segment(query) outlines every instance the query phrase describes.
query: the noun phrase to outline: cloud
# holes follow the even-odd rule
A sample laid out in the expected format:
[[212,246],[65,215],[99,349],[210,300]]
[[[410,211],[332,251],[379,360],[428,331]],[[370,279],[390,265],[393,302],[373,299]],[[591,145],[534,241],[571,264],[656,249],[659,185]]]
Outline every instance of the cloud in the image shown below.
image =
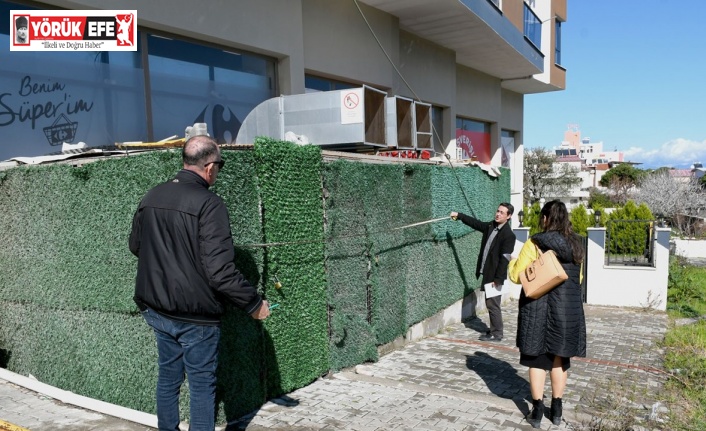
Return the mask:
[[631,147],[624,151],[624,161],[641,162],[643,168],[653,168],[665,166],[669,166],[677,168],[688,168],[695,162],[706,162],[706,140],[701,142],[681,138],[677,138],[667,142],[657,149],[646,149],[638,147]]

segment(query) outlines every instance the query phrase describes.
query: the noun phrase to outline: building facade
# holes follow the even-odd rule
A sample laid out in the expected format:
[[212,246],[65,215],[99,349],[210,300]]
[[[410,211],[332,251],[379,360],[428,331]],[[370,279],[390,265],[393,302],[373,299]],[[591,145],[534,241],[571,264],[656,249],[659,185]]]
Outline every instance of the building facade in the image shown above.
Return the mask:
[[84,143],[91,148],[133,141],[152,142],[184,134],[185,126],[204,121],[219,142],[232,143],[245,117],[260,103],[276,96],[368,86],[386,93],[422,102],[431,106],[434,153],[443,155],[450,143],[459,147],[458,157],[511,168],[513,204],[522,205],[523,114],[525,95],[565,89],[566,71],[561,65],[561,24],[567,20],[567,0],[238,0],[205,0],[197,4],[183,0],[49,0],[30,2],[1,0],[0,7],[6,17],[14,10],[68,9],[137,10],[139,47],[136,52],[10,52],[9,46],[15,30],[7,18],[0,25],[0,49],[4,50],[0,82],[0,160],[60,152],[62,143]]

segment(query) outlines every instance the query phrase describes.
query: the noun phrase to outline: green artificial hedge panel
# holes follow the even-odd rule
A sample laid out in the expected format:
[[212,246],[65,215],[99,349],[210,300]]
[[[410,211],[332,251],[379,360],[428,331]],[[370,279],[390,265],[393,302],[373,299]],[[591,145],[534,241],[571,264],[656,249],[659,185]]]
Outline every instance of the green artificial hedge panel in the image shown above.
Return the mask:
[[[218,359],[216,398],[218,405],[217,423],[226,423],[231,422],[256,409],[267,401],[268,396],[265,379],[267,367],[266,358],[266,352],[271,352],[272,341],[266,334],[263,324],[253,319],[242,311],[234,307],[227,307],[228,311],[223,317],[221,325],[221,336]],[[182,404],[183,417],[188,421],[188,410],[184,409],[184,401]]]
[[[153,413],[156,378],[156,349],[152,332],[139,315],[133,299],[136,258],[128,251],[128,239],[133,215],[143,195],[152,187],[173,177],[181,167],[181,152],[177,150],[145,153],[133,156],[102,160],[79,167],[57,165],[14,169],[4,172],[0,186],[0,204],[13,210],[0,215],[0,233],[6,245],[0,252],[0,271],[5,281],[0,287],[0,299],[12,304],[26,303],[45,314],[48,323],[65,310],[94,310],[98,319],[120,316],[124,319],[134,319],[141,335],[152,341],[130,360],[145,360],[150,365],[146,374],[131,365],[137,379],[144,387],[137,391],[123,388],[118,378],[109,399],[102,395],[101,376],[88,380],[76,376],[87,375],[83,358],[95,356],[91,343],[56,343],[56,329],[64,337],[61,324],[49,331],[26,327],[33,322],[24,320],[3,323],[3,328],[15,327],[22,338],[0,337],[0,348],[8,352],[7,367],[13,371],[47,377],[41,380],[78,393]],[[218,375],[219,417],[222,422],[236,418],[262,404],[266,398],[264,352],[267,341],[261,325],[239,310],[231,308],[224,318]],[[225,199],[231,218],[231,227],[235,243],[249,244],[263,242],[253,151],[223,151],[222,157],[227,163],[213,190]],[[262,285],[260,274],[264,265],[264,252],[260,249],[236,247],[236,265],[255,285]],[[134,337],[127,333],[136,329],[114,324],[112,329],[119,337],[113,351],[131,347]],[[185,385],[180,405],[183,419],[188,420],[188,392]],[[94,327],[88,323],[78,336],[89,339],[95,335]],[[52,353],[36,354],[37,348],[41,351],[54,349]],[[130,392],[124,399],[117,394]]]
[[[444,221],[439,221],[409,228],[404,230],[407,251],[406,280],[406,326],[408,327],[419,322],[445,307],[449,301],[454,298],[447,295],[449,286],[443,286],[438,283],[437,260],[441,257],[433,251],[435,242],[433,234],[433,225]],[[404,194],[405,224],[412,224],[435,219],[432,206],[432,181],[433,167],[428,165],[411,164],[404,167]]]
[[[489,221],[493,219],[499,203],[510,201],[510,171],[505,168],[500,168],[502,174],[498,177],[492,177],[478,167],[455,167],[439,166],[434,169],[432,180],[434,214],[438,217],[447,216],[453,211],[461,212],[484,221]],[[454,239],[475,231],[462,223],[450,221],[434,225],[435,237],[441,241],[449,235]]]
[[376,337],[370,322],[372,287],[370,276],[369,243],[364,222],[365,210],[361,204],[360,164],[340,160],[325,164],[323,171],[326,231],[325,260],[330,321],[330,336],[329,343],[331,366],[335,370],[378,359]]
[[[266,352],[271,343],[262,323],[256,321],[235,306],[228,306],[222,320],[217,381],[218,423],[225,423],[233,421],[263,404],[267,400],[266,369]],[[263,242],[257,172],[254,150],[222,150],[221,157],[226,163],[224,168],[220,172],[212,190],[224,199],[229,212],[233,241],[235,245],[235,265],[253,285],[257,286],[261,293],[265,291],[264,280],[262,276],[265,267],[264,248],[248,246]]]
[[[468,295],[481,285],[475,276],[475,266],[481,239],[480,233],[468,234],[475,231],[460,223],[447,219],[424,225],[429,234],[410,238],[407,247],[413,266],[408,267],[407,302],[408,318],[407,323],[408,327],[419,322]],[[493,218],[498,202],[509,201],[509,171],[504,170],[504,178],[491,178],[479,168],[416,165],[407,168],[407,181],[414,186],[406,190],[406,211],[417,211],[416,220],[446,218],[453,210],[476,215],[483,219],[489,220]],[[407,231],[411,234],[416,233],[415,228]]]
[[132,216],[145,189],[168,179],[167,170],[173,175],[180,159],[168,151],[141,156],[104,160],[78,167],[59,165],[14,168],[5,172],[5,178],[0,185],[0,205],[11,210],[0,213],[0,240],[3,244],[0,254],[0,278],[6,281],[0,287],[0,300],[30,302],[57,309],[126,312],[137,310],[132,300],[136,266],[127,246]]
[[[269,246],[265,250],[266,267],[265,274],[266,295],[269,302],[279,304],[265,324],[266,337],[271,341],[266,357],[268,361],[267,378],[268,396],[275,396],[304,386],[329,371],[326,283],[323,263],[324,253],[323,204],[321,171],[322,165],[320,148],[316,146],[299,146],[292,143],[262,138],[256,138],[255,149],[258,182],[262,206],[264,239],[268,243],[289,242],[294,244]],[[280,289],[275,288],[276,279],[282,284]]]
[[[432,189],[432,204],[434,217],[446,217],[453,211],[462,212],[484,221],[492,221],[499,202],[510,202],[510,171],[502,167],[500,177],[492,177],[478,167],[456,167],[438,166],[433,168],[431,185]],[[459,221],[449,220],[433,224],[434,236],[440,243],[434,246],[439,256],[445,256],[437,260],[438,280],[450,286],[450,295],[457,300],[481,286],[475,275],[477,258],[480,249],[481,233],[474,230]],[[443,299],[448,293],[439,292]],[[419,315],[424,315],[427,311],[422,311]]]
[[372,299],[372,323],[378,345],[391,342],[396,338],[405,334],[407,328],[406,321],[406,270],[408,254],[405,244],[406,231],[392,229],[405,225],[403,202],[404,192],[404,165],[360,164],[360,175],[361,200],[365,213],[365,219],[361,221],[366,227],[370,244]]
[[34,304],[2,301],[0,305],[3,311],[0,315],[0,341],[8,356],[7,368],[17,373],[25,375],[32,374],[40,381],[82,395],[150,413],[155,413],[155,393],[157,374],[157,353],[154,337],[140,315],[136,314],[73,310],[59,310]]

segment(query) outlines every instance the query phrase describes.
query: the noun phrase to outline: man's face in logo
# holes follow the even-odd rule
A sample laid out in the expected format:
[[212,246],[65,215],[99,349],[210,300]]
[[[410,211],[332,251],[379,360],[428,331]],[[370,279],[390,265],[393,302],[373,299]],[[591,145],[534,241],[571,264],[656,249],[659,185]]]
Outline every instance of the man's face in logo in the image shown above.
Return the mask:
[[22,40],[26,40],[27,38],[27,34],[28,28],[26,27],[18,27],[16,31],[17,37]]

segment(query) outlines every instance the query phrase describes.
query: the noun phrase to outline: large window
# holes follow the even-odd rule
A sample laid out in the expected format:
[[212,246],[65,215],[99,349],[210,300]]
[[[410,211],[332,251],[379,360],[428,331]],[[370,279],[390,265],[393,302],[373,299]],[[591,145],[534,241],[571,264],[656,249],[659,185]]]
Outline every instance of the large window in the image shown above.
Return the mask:
[[524,35],[536,48],[541,50],[541,22],[537,16],[532,10],[527,3],[524,3]]
[[[61,151],[63,142],[75,144],[83,142],[90,146],[101,146],[123,141],[144,140],[146,136],[144,82],[139,52],[49,52],[9,51],[10,41],[10,31],[9,20],[0,20],[0,51],[2,55],[0,74],[0,160],[21,156],[36,156]],[[11,9],[30,9],[24,6],[0,1],[0,16],[9,17]]]
[[274,96],[274,63],[264,58],[152,35],[147,35],[152,112],[155,139],[163,139],[174,135],[183,136],[185,127],[199,121],[209,124],[209,132],[221,143],[234,142],[241,124],[250,111],[260,103]]
[[[76,144],[83,142],[90,147],[104,146],[127,141],[155,141],[176,135],[183,136],[185,127],[197,122],[208,122],[209,132],[221,143],[234,141],[242,121],[257,104],[276,95],[275,62],[271,59],[250,54],[231,52],[218,48],[155,35],[141,29],[137,36],[145,43],[138,44],[138,52],[51,52],[9,51],[11,30],[9,20],[0,20],[0,53],[2,60],[0,77],[0,160],[23,156],[29,157],[60,152],[63,143]],[[0,0],[0,16],[10,17],[10,10],[32,9],[24,6]],[[145,79],[145,70],[149,70],[149,76]]]
[[472,159],[486,164],[490,164],[491,159],[490,142],[491,144],[490,131],[490,123],[481,122],[457,117],[456,122],[456,142],[457,150],[461,159]]

